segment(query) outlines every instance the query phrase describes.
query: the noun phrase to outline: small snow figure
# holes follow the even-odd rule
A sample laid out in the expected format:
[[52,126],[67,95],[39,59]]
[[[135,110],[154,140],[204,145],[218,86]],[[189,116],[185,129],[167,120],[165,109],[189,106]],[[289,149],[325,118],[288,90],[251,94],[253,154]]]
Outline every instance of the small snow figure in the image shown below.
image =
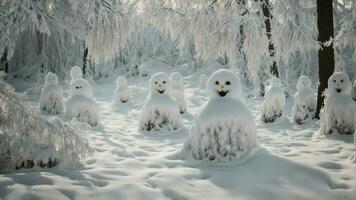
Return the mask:
[[274,77],[270,81],[270,86],[265,96],[265,98],[262,105],[262,114],[261,118],[263,122],[268,123],[272,123],[278,118],[282,116],[285,102],[285,96],[281,87],[281,83],[279,79]]
[[163,128],[167,128],[169,131],[176,130],[183,127],[181,119],[179,113],[179,107],[176,101],[168,94],[169,84],[169,80],[168,73],[160,72],[155,74],[150,78],[149,82],[151,90],[146,99],[144,105],[139,122],[139,130],[144,131],[149,131],[153,130],[157,131]]
[[205,74],[203,74],[200,76],[199,85],[199,89],[204,90],[205,90],[208,78]]
[[59,85],[58,83],[58,79],[57,75],[52,73],[53,72],[48,72],[45,79],[45,84],[41,91],[40,106],[41,110],[46,113],[51,114],[58,114],[62,113],[63,109],[63,93],[62,89]]
[[119,104],[119,102],[124,103],[126,103],[128,101],[129,97],[129,93],[127,85],[127,81],[125,77],[120,76],[120,77],[117,78],[116,83],[116,88],[114,92],[113,98],[113,102],[112,105],[114,105],[114,106]]
[[213,73],[209,79],[207,85],[208,92],[210,97],[209,101],[202,106],[195,117],[193,126],[191,130],[191,139],[190,144],[192,148],[192,154],[195,159],[222,160],[232,160],[240,157],[240,156],[254,148],[256,144],[256,136],[257,130],[254,118],[250,112],[238,98],[241,96],[241,85],[240,81],[231,70],[222,69]]
[[325,98],[324,102],[324,106],[321,111],[321,118],[320,123],[321,129],[321,133],[327,134],[331,134],[335,131],[341,134],[353,134],[355,130],[355,123],[356,103],[352,99],[350,95],[351,94],[352,84],[348,76],[341,72],[335,72],[328,80],[328,87]]
[[311,89],[311,80],[306,76],[302,76],[298,79],[297,88],[297,92],[294,97],[295,97],[295,103],[292,109],[292,116],[293,122],[294,122],[298,124],[303,124],[308,117],[312,116],[315,111],[316,107],[316,100],[313,92]]
[[88,84],[86,80],[82,79],[76,79],[76,80],[72,82],[71,86],[74,88],[70,97],[67,101],[65,105],[65,113],[67,117],[72,118],[77,118],[78,121],[84,122],[89,124],[92,126],[96,126],[99,122],[99,107],[95,101],[91,98],[87,96],[86,91],[87,84]]
[[83,74],[81,68],[78,66],[73,66],[71,70],[70,71],[71,81],[74,81],[75,80],[83,77]]
[[185,95],[184,90],[183,79],[182,75],[178,72],[173,72],[169,78],[170,80],[170,87],[169,92],[172,97],[176,100],[179,105],[179,110],[181,114],[184,114],[187,110],[185,100]]

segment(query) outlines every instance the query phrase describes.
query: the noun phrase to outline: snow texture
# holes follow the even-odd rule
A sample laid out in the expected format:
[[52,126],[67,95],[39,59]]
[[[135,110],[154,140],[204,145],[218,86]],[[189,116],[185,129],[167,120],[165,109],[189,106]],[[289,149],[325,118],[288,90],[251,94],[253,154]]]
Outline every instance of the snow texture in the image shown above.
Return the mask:
[[129,91],[126,78],[121,76],[119,76],[116,81],[116,88],[113,95],[113,99],[112,106],[116,107],[117,106],[121,104],[119,103],[124,103],[128,102],[129,98]]
[[209,79],[207,84],[210,95],[209,101],[202,106],[195,117],[193,126],[191,130],[191,137],[186,146],[191,147],[193,157],[198,160],[205,159],[209,160],[230,161],[238,158],[248,152],[255,147],[257,138],[257,128],[253,117],[251,113],[239,99],[237,98],[241,87],[239,79],[229,70],[222,69],[213,73]]
[[305,120],[310,119],[315,111],[316,107],[316,98],[311,88],[311,81],[309,77],[305,76],[300,76],[297,83],[297,91],[295,95],[294,96],[294,100],[295,102],[292,109],[292,119],[294,123],[301,124],[305,123]]
[[70,97],[67,101],[65,105],[65,113],[66,117],[71,118],[75,118],[79,121],[87,123],[91,125],[91,126],[95,126],[98,125],[99,121],[99,107],[97,103],[96,103],[94,99],[87,96],[87,88],[88,84],[86,80],[82,79],[75,79],[77,80],[73,81],[71,85],[72,89],[72,93]]
[[[93,90],[91,84],[86,80],[82,78],[77,78],[73,80],[72,80],[70,84],[70,96],[71,96],[76,93],[76,87],[78,86],[77,84],[80,83],[80,89],[86,97],[91,98],[93,97]],[[73,84],[75,83],[76,81],[76,84]]]
[[353,134],[355,130],[356,118],[356,102],[352,100],[351,96],[352,84],[349,78],[345,73],[341,72],[335,72],[328,80],[328,86],[324,102],[324,106],[321,111],[320,128],[321,133],[328,134],[335,132],[342,134]]
[[48,72],[45,79],[45,84],[41,91],[40,103],[40,107],[43,112],[50,114],[61,114],[63,111],[63,92],[61,87],[59,85],[58,78],[55,73],[54,75],[52,72]]
[[185,95],[184,88],[183,77],[179,72],[175,72],[171,74],[169,78],[170,83],[169,94],[175,99],[179,106],[179,111],[182,115],[183,114],[187,112],[187,108],[185,100]]
[[285,95],[281,87],[281,81],[277,78],[273,77],[270,81],[270,86],[267,91],[265,98],[262,105],[262,113],[261,118],[263,122],[267,123],[271,123],[275,122],[275,120],[281,117],[283,113],[285,101]]
[[150,90],[151,90],[146,99],[143,108],[139,121],[139,131],[151,131],[153,130],[158,131],[161,129],[166,129],[170,131],[177,130],[183,127],[182,121],[179,112],[179,107],[176,101],[168,94],[169,87],[169,78],[167,73],[163,72],[155,73],[149,80]]
[[208,78],[205,74],[202,74],[200,77],[199,81],[199,85],[198,88],[202,90],[205,90],[206,88],[206,86]]
[[59,164],[65,167],[79,167],[82,159],[88,154],[90,149],[86,140],[81,135],[81,131],[72,126],[68,123],[65,123],[60,119],[56,117],[47,117],[42,115],[39,109],[31,106],[24,101],[22,96],[14,92],[14,89],[5,83],[0,81],[0,108],[1,112],[0,123],[0,169],[12,169],[31,168],[35,166],[44,167],[52,167]]

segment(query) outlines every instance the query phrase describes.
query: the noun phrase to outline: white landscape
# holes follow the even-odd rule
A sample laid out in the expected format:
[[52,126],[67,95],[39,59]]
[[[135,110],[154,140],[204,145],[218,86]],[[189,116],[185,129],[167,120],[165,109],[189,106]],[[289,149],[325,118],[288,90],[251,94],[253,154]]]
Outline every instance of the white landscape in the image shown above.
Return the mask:
[[0,0],[0,200],[74,199],[117,200],[294,200],[356,200],[356,0],[105,0]]

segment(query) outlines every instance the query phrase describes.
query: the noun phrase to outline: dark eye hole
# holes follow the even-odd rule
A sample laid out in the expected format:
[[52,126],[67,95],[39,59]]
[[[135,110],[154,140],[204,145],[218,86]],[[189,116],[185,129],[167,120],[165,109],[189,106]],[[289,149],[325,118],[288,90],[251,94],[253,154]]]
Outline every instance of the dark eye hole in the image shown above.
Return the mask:
[[305,105],[303,105],[303,108],[305,108]]
[[167,83],[165,82],[167,81],[163,81],[163,84]]
[[219,81],[216,81],[215,84],[218,85],[219,85]]
[[341,83],[344,81],[342,78]]
[[156,84],[158,84],[157,80],[155,83]]
[[230,81],[225,81],[227,82],[224,84],[229,85],[232,83]]
[[333,82],[336,82],[336,80],[333,80]]

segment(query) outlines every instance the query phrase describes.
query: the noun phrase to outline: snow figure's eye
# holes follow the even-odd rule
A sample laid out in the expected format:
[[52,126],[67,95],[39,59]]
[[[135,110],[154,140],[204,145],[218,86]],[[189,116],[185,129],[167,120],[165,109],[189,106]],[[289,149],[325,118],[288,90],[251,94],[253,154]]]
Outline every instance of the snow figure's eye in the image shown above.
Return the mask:
[[305,108],[305,105],[303,105],[303,108]]
[[229,85],[232,83],[230,81],[225,81],[227,82],[224,84]]
[[158,84],[157,80],[155,83],[156,84]]
[[336,80],[333,80],[334,83],[336,83]]
[[218,85],[219,85],[219,81],[216,81],[215,84]]
[[341,83],[344,81],[342,78]]
[[167,83],[165,82],[167,81],[163,81],[163,84]]

